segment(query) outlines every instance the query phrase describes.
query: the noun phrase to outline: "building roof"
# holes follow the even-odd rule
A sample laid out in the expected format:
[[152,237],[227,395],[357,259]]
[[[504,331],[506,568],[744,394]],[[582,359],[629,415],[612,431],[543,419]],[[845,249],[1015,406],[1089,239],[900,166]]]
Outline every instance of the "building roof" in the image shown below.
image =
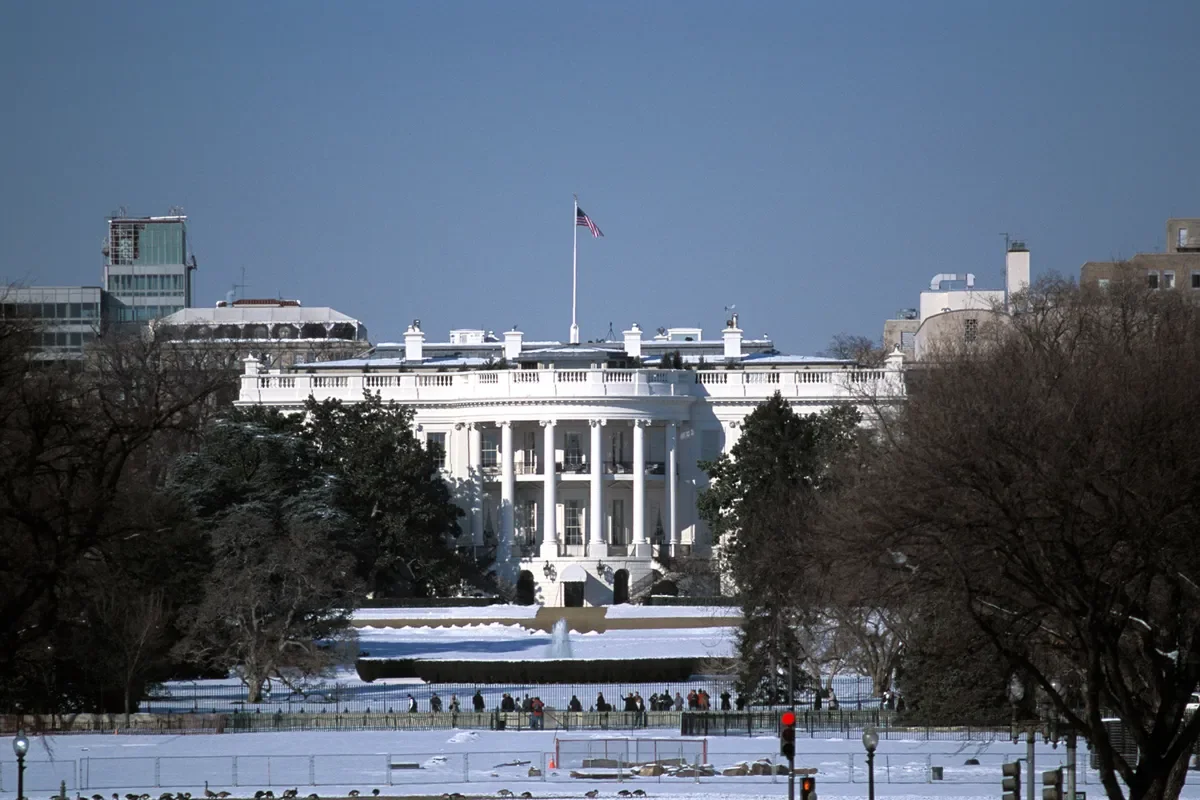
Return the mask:
[[200,308],[186,308],[157,320],[157,324],[171,326],[270,323],[341,323],[360,324],[358,320],[334,309],[327,307],[237,305],[232,306]]

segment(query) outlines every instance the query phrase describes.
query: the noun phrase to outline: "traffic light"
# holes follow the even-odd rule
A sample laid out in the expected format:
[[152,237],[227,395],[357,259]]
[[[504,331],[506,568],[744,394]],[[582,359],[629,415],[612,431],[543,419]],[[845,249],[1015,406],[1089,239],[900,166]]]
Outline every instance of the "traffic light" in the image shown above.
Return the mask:
[[1043,786],[1042,796],[1044,800],[1063,800],[1063,769],[1060,767],[1053,770],[1043,772],[1042,778]]
[[1021,800],[1021,767],[1020,762],[1010,762],[1002,764],[1002,789],[1004,793],[1002,800]]
[[780,720],[781,725],[780,732],[780,754],[790,760],[794,759],[795,755],[796,721],[796,716],[794,712],[789,711],[783,713]]
[[815,776],[805,776],[801,778],[800,789],[800,794],[801,800],[816,800],[816,780]]

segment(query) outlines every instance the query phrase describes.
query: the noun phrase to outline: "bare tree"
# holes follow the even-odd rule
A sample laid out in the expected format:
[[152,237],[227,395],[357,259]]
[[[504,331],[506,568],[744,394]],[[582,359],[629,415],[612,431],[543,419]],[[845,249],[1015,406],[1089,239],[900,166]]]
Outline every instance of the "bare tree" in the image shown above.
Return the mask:
[[208,401],[228,377],[201,364],[180,362],[176,353],[141,332],[125,335],[107,332],[79,363],[40,363],[29,356],[31,328],[17,320],[0,319],[0,531],[5,541],[5,558],[0,560],[0,675],[14,676],[19,664],[31,663],[21,655],[25,647],[46,647],[74,612],[63,605],[77,576],[116,543],[153,531],[138,506],[147,486],[153,486],[173,453],[187,448],[208,411]]
[[887,354],[884,349],[881,340],[874,340],[869,337],[845,333],[835,334],[821,355],[827,357],[853,361],[863,366],[871,367],[881,365]]
[[[1018,301],[1020,312],[983,330],[972,344],[945,343],[898,415],[881,417],[878,440],[850,489],[828,508],[842,534],[863,552],[896,554],[911,566],[911,591],[938,593],[957,605],[1066,723],[1085,736],[1097,754],[1102,781],[1109,798],[1177,798],[1200,727],[1200,715],[1185,714],[1185,706],[1200,680],[1200,557],[1193,534],[1200,525],[1200,429],[1194,423],[1200,360],[1200,310],[1171,293],[1154,294],[1135,282],[1114,281],[1106,290],[1082,290],[1061,282],[1044,282]],[[1103,720],[1117,717],[1140,749],[1136,765],[1118,751]]]
[[135,691],[162,656],[162,645],[167,636],[169,615],[163,593],[159,591],[132,594],[123,587],[109,585],[103,588],[95,602],[95,617],[102,627],[104,642],[103,649],[94,656],[112,662],[114,672],[121,680],[123,691],[123,710],[127,727],[136,701]]

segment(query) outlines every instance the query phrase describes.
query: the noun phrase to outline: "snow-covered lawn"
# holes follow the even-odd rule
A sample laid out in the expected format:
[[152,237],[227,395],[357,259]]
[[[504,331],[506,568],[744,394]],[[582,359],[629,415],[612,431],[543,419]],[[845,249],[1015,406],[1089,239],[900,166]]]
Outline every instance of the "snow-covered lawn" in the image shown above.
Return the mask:
[[[69,793],[87,796],[186,790],[201,798],[206,780],[213,791],[230,791],[234,797],[250,797],[257,789],[302,787],[301,797],[312,790],[324,797],[339,797],[356,788],[366,796],[376,787],[384,797],[459,791],[468,796],[493,796],[501,789],[531,792],[537,798],[582,798],[585,791],[599,789],[602,797],[614,797],[617,790],[641,788],[651,796],[667,795],[706,798],[781,797],[787,792],[785,776],[679,778],[669,776],[590,780],[571,777],[569,765],[550,767],[557,749],[554,733],[438,731],[419,733],[356,732],[340,733],[318,732],[169,736],[72,735],[33,739],[26,771],[26,795],[46,798],[65,779]],[[999,793],[999,764],[1023,756],[1025,747],[1006,740],[992,742],[882,740],[876,758],[877,795],[890,798],[996,797]],[[796,766],[816,768],[820,798],[865,797],[867,776],[864,752],[858,739],[800,739]],[[707,741],[707,761],[718,771],[765,758],[777,761],[775,737],[741,738],[710,737]],[[694,739],[685,746],[669,730],[630,733],[570,734],[559,738],[590,741],[594,748],[603,748],[603,739],[659,738],[659,758],[669,755],[673,747],[690,751],[704,745]],[[0,799],[15,797],[15,766],[11,752],[0,759]],[[1063,750],[1037,746],[1037,771],[1056,767],[1065,758]],[[1079,787],[1095,799],[1103,793],[1095,773],[1081,764]],[[1185,798],[1200,799],[1200,785],[1186,788]],[[934,766],[943,769],[943,780],[932,780]],[[625,746],[619,742],[608,742],[609,748]],[[964,763],[974,757],[979,766]]]

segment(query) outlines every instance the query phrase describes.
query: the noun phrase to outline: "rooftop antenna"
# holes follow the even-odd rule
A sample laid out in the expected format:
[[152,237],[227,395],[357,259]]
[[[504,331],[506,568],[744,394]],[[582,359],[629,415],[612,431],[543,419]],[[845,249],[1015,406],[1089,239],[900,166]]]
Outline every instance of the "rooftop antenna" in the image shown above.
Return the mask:
[[234,292],[238,294],[238,299],[245,299],[244,293],[239,291],[248,288],[249,284],[246,283],[246,269],[243,265],[241,269],[241,282],[232,284]]
[[612,321],[610,321],[605,341],[615,341],[615,334]]

